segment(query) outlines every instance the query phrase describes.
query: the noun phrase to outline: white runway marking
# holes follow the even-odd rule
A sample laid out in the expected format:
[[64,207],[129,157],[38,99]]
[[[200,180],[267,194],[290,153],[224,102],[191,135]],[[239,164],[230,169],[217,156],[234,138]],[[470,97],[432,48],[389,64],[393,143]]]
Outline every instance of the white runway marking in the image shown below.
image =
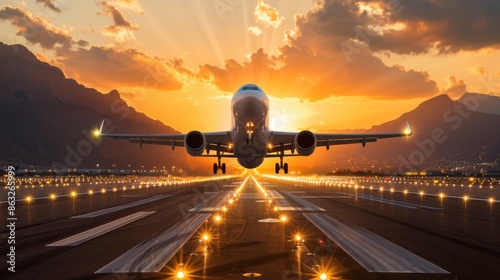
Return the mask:
[[81,215],[70,217],[73,218],[92,218],[104,215],[122,210],[141,205],[153,202],[159,200],[171,197],[173,197],[173,195],[160,195],[158,196],[154,196],[146,199],[133,202],[126,204],[113,207],[100,210]]
[[383,203],[406,208],[411,209],[424,209],[437,210],[441,210],[442,208],[433,207],[421,205],[419,204],[415,204],[404,202],[391,200],[383,198],[377,196],[363,195],[357,195],[357,197],[364,199],[366,199]]
[[346,199],[351,198],[351,196],[345,195],[329,196],[312,196],[307,195],[309,196],[298,196],[303,199],[308,199],[323,198],[332,199],[330,198],[339,199]]
[[324,209],[317,206],[312,203],[309,202],[292,194],[292,193],[284,191],[281,192],[282,194],[300,206],[301,208],[308,209],[308,211],[325,211]]
[[190,238],[211,214],[195,214],[189,218],[174,225],[157,236],[138,245],[95,272],[96,273],[119,273],[142,272],[159,272],[165,265]]
[[69,237],[53,243],[46,245],[47,246],[75,246],[97,237],[109,232],[120,227],[124,226],[137,220],[152,214],[156,211],[149,211],[147,212],[138,212],[99,226],[78,234]]
[[347,226],[332,218],[324,214],[302,214],[312,223],[366,269],[370,272],[401,273],[435,273],[448,274],[449,272],[424,259],[401,247],[379,236],[362,228],[356,228]]
[[[222,210],[223,206],[226,205],[229,199],[234,196],[234,191],[230,190],[232,191],[227,191],[216,193],[211,193],[211,194],[206,200],[189,210],[189,212],[214,212]],[[222,198],[213,206],[209,206],[214,204],[213,202],[217,197],[221,197],[222,195]]]

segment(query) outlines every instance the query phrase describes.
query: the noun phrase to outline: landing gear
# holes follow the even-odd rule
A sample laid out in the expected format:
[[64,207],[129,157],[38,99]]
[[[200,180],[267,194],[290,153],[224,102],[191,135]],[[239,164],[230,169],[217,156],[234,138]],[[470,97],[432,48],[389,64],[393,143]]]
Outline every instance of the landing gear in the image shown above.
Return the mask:
[[288,163],[284,163],[283,165],[284,149],[282,144],[279,154],[280,159],[280,163],[276,163],[275,166],[275,172],[277,175],[282,168],[284,172],[284,174],[288,174]]
[[216,174],[217,174],[217,173],[219,169],[221,170],[222,174],[226,174],[226,165],[227,164],[223,163],[220,165],[219,165],[216,163],[214,163],[213,166],[213,173]]
[[221,156],[220,147],[218,143],[217,147],[217,151],[218,163],[214,163],[213,166],[213,173],[216,174],[219,169],[221,170],[222,174],[225,174],[226,172],[226,164],[224,163],[221,164],[221,160],[222,154]]
[[281,165],[278,163],[276,163],[275,166],[275,172],[277,175],[282,168],[284,172],[284,174],[288,174],[288,163],[285,163]]

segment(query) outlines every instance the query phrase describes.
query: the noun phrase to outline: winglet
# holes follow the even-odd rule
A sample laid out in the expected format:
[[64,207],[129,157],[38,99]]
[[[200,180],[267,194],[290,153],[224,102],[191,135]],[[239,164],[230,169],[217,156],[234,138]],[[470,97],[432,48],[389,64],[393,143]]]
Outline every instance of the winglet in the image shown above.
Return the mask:
[[404,129],[403,133],[405,136],[409,136],[412,135],[411,125],[410,127],[408,120],[406,120],[407,126],[405,130]]
[[101,123],[100,127],[99,129],[95,129],[93,132],[93,135],[97,138],[101,136],[103,128],[104,123],[104,119]]

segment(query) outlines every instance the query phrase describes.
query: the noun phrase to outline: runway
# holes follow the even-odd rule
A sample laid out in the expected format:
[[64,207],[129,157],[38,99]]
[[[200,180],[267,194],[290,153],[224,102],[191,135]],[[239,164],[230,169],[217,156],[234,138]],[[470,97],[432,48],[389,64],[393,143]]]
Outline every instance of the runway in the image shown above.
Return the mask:
[[[8,272],[5,260],[1,263],[2,275],[9,279],[177,279],[181,271],[185,279],[243,279],[258,277],[262,279],[321,279],[323,273],[327,279],[496,279],[500,272],[500,203],[495,199],[500,197],[499,181],[461,182],[452,179],[406,178],[324,177],[259,176],[247,174],[243,176],[195,179],[175,182],[158,178],[138,178],[128,181],[109,179],[107,184],[83,183],[65,186],[49,186],[20,189],[16,209],[16,273]],[[7,203],[1,203],[1,213],[7,213]],[[2,241],[8,236],[8,230],[1,229]],[[1,242],[1,250],[8,253],[7,243]],[[30,202],[20,199],[30,194]],[[50,199],[52,193],[58,193],[57,199]]]

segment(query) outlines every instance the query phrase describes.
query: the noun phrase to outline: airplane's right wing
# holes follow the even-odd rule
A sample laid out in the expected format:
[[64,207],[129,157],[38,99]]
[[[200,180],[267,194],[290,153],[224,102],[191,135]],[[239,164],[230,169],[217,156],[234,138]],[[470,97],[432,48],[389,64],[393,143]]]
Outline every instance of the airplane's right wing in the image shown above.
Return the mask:
[[[310,131],[305,130],[300,132],[285,132],[273,131],[271,139],[271,152],[281,153],[285,156],[289,156],[294,154],[295,150],[301,155],[308,156],[314,151],[315,147],[325,146],[328,150],[331,145],[339,145],[360,143],[364,146],[370,142],[376,142],[380,139],[411,136],[412,132],[408,122],[405,130],[401,132],[379,133],[344,134],[316,134]],[[291,154],[285,154],[284,151],[291,151]],[[275,156],[271,154],[270,157]]]

